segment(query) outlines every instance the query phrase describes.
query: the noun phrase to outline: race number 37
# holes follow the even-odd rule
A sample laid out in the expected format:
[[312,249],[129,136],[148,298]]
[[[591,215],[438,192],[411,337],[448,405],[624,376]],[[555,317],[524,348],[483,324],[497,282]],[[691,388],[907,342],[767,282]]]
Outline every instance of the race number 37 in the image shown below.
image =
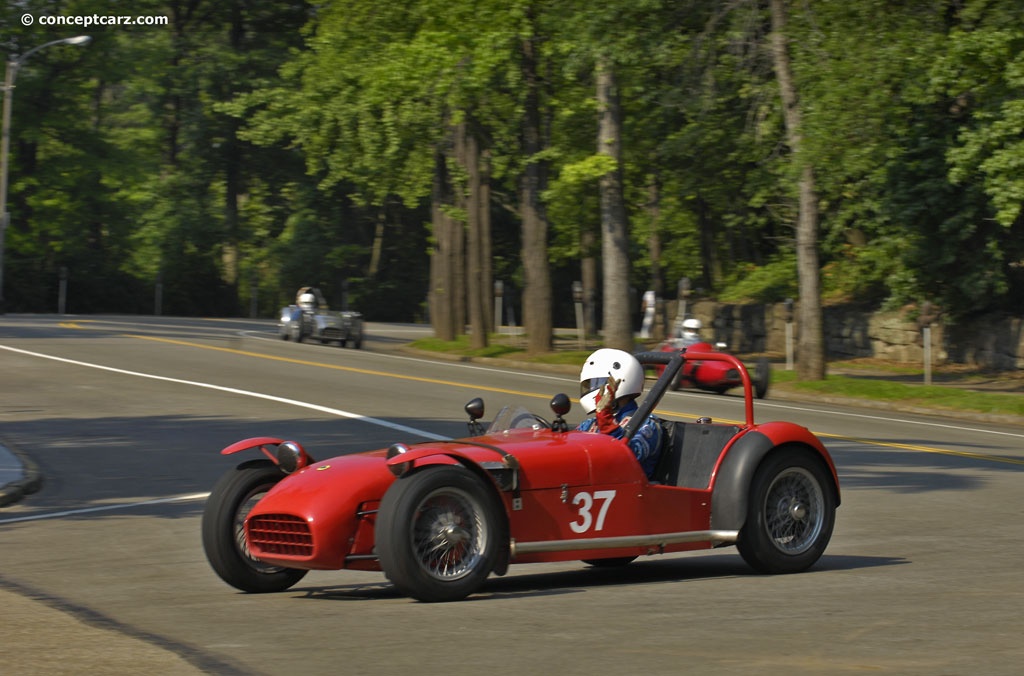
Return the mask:
[[573,497],[572,503],[578,507],[578,519],[570,523],[570,528],[574,533],[581,534],[591,530],[599,531],[603,530],[604,522],[610,506],[616,494],[616,490],[604,490],[591,493],[587,492],[580,492]]

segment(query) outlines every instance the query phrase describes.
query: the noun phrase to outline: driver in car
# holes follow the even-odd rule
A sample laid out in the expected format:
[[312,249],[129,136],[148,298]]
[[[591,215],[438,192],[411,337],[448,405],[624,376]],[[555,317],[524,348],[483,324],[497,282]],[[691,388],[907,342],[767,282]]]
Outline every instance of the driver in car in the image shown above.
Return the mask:
[[296,294],[296,304],[305,312],[310,313],[314,312],[318,309],[326,309],[327,305],[319,289],[314,287],[304,286],[299,289]]
[[[624,427],[638,409],[636,400],[643,391],[645,378],[643,367],[633,355],[621,350],[603,348],[594,352],[586,360],[580,373],[581,389],[580,402],[589,417],[576,428],[580,431],[602,433],[621,439],[624,435]],[[646,475],[650,477],[655,471],[660,453],[662,430],[657,417],[652,414],[648,416],[628,443]]]

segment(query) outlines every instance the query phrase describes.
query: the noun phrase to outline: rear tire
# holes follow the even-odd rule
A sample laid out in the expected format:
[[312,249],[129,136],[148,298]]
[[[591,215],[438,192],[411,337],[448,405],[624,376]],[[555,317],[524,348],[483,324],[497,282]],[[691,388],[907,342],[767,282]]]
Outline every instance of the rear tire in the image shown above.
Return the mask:
[[461,600],[477,590],[495,567],[502,544],[503,521],[499,511],[501,507],[492,490],[468,470],[460,466],[436,466],[423,469],[395,481],[383,497],[377,517],[376,532],[376,547],[382,569],[394,585],[403,593],[424,602],[441,602]]
[[791,573],[803,571],[815,563],[823,553],[830,539],[835,521],[836,495],[831,476],[824,462],[810,450],[794,447],[782,447],[766,457],[756,471],[750,486],[747,518],[737,541],[738,550],[745,561],[757,571],[765,573]]
[[306,575],[306,570],[272,566],[262,563],[249,552],[244,528],[245,518],[257,502],[285,476],[270,460],[257,460],[243,463],[223,476],[214,487],[207,501],[202,518],[202,540],[205,553],[211,566],[221,579],[230,585],[245,592],[262,593],[283,591],[294,585]]

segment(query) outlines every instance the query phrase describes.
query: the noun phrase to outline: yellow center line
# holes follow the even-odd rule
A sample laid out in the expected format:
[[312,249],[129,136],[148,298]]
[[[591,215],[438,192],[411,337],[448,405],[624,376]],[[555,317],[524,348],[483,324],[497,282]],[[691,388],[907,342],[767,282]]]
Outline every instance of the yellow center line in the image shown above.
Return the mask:
[[[134,334],[124,334],[128,337],[151,341],[223,352],[256,358],[294,364],[404,380],[439,385],[549,400],[550,396],[477,384],[469,384],[403,374],[331,364],[287,357],[277,356],[237,349],[206,345],[199,343],[159,337]],[[1019,459],[980,453],[945,449],[934,447],[873,440],[828,433],[814,432],[820,437],[895,449],[946,455],[970,459],[1017,465],[1024,465],[1024,459]],[[667,417],[692,418],[700,417],[694,414],[667,412],[657,410],[656,414]],[[716,419],[720,422],[742,426],[745,422],[725,419]]]
[[1001,463],[1019,465],[1024,465],[1024,459],[980,453],[939,448],[935,447],[879,441],[847,436],[825,433],[814,433],[820,437],[828,438],[902,450],[914,451],[953,456],[978,460],[986,460]]
[[198,348],[281,362],[376,376],[389,377],[404,380],[449,386],[454,387],[543,399],[551,398],[540,394],[474,384],[468,384],[423,377],[360,368],[271,355],[232,348],[226,348],[179,340],[134,334],[124,334],[130,337],[145,340]]

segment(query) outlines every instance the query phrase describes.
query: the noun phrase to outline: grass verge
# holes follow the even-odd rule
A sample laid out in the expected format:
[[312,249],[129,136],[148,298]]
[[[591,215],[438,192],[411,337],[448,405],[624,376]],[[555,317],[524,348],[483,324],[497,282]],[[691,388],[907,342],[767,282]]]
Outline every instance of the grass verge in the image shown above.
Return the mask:
[[[829,374],[824,381],[799,381],[794,371],[775,369],[772,376],[772,387],[813,395],[861,399],[934,409],[1024,417],[1024,394],[980,391],[969,373],[946,384],[928,385],[896,381],[919,375],[919,371],[904,366],[873,362],[868,365],[856,361],[831,363],[829,369],[841,368],[854,374]],[[496,337],[486,348],[471,349],[468,336],[459,336],[455,341],[443,341],[433,338],[420,339],[411,344],[415,349],[472,358],[495,358],[543,364],[579,366],[592,350],[558,349],[549,353],[531,355],[526,351],[524,338],[512,343],[507,336]],[[575,345],[575,336],[556,341],[563,345]]]
[[812,394],[897,403],[904,405],[1002,415],[1024,416],[1024,395],[1008,393],[982,391],[952,384],[940,385],[916,384],[887,380],[885,376],[828,375],[824,381],[799,381],[793,371],[775,370],[773,374],[773,382],[790,390]]

